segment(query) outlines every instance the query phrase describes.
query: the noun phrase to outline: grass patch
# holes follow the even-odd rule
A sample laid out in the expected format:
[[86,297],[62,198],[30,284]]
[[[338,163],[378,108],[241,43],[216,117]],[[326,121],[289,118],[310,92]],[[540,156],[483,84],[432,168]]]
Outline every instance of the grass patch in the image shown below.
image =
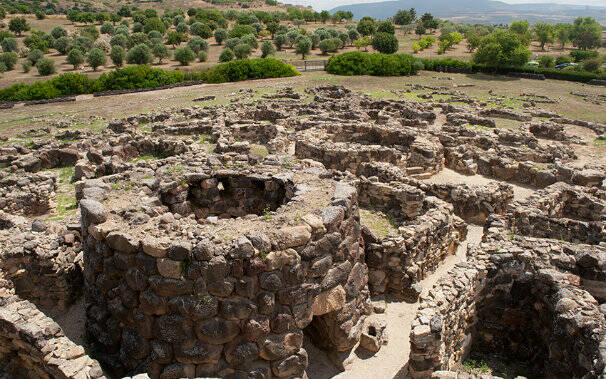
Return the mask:
[[394,222],[388,215],[383,212],[365,209],[360,209],[360,223],[364,226],[368,227],[374,234],[380,237],[384,237],[391,233],[396,234],[398,233],[397,226]]

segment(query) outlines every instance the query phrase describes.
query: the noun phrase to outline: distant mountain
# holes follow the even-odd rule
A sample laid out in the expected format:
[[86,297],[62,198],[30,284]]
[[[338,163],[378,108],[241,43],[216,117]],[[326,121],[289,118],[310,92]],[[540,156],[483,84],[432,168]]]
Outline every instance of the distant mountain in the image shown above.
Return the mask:
[[508,4],[500,1],[488,0],[397,0],[389,1],[355,4],[340,6],[330,10],[334,12],[340,10],[353,12],[355,19],[367,16],[383,19],[391,17],[400,9],[415,8],[418,15],[428,12],[439,18],[444,18],[460,22],[487,23],[491,24],[508,23],[517,19],[526,19],[530,22],[544,21],[553,23],[560,22],[569,22],[578,17],[593,17],[606,25],[606,7],[540,3],[516,4]]

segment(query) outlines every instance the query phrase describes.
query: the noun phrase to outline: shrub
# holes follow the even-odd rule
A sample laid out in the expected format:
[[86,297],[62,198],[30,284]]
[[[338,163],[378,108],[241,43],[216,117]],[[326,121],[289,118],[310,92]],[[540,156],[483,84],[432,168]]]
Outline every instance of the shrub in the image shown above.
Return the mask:
[[100,31],[103,34],[112,35],[115,33],[115,29],[112,23],[106,22],[101,26]]
[[322,54],[326,54],[329,52],[335,52],[342,47],[342,42],[340,39],[336,38],[330,38],[328,39],[323,40],[318,44],[318,48],[321,50]]
[[235,47],[233,51],[236,58],[239,59],[245,59],[249,57],[252,52],[251,46],[245,43],[240,43]]
[[7,71],[8,70],[6,66],[3,62],[0,62],[0,73],[3,73]]
[[503,31],[497,31],[486,36],[481,39],[479,47],[473,57],[474,63],[485,64],[491,66],[523,66],[529,61],[530,55],[529,49],[519,40],[518,36],[514,33]]
[[151,63],[153,60],[153,56],[150,48],[145,44],[139,44],[134,47],[128,51],[126,55],[126,59],[127,63],[132,64],[143,65]]
[[162,35],[166,33],[166,27],[162,21],[157,17],[153,17],[146,20],[145,23],[143,30],[146,34],[154,30],[157,31],[162,34]]
[[206,52],[204,51],[200,51],[198,54],[198,59],[200,62],[204,62],[206,61],[208,57]]
[[37,31],[33,31],[32,33],[23,40],[23,44],[27,47],[31,49],[37,49],[42,51],[47,52],[49,48],[49,42],[45,38],[45,33]]
[[275,53],[275,48],[273,44],[269,41],[264,41],[262,45],[261,46],[261,53],[262,53],[261,57],[264,58],[265,58]]
[[[22,69],[24,73],[29,73],[32,67],[32,63],[28,60],[22,62]],[[5,67],[6,69],[6,66]]]
[[89,25],[84,27],[84,28],[80,30],[80,35],[84,37],[87,37],[94,41],[99,37],[99,32],[95,26],[93,25]]
[[54,41],[53,46],[61,55],[63,55],[67,54],[70,43],[68,37],[62,36]]
[[157,44],[152,48],[152,52],[155,57],[158,58],[158,63],[161,64],[163,59],[166,58],[170,57],[170,52],[167,46],[163,44],[159,43],[161,44]]
[[128,47],[128,41],[129,43],[128,37],[122,34],[117,34],[111,38],[109,42],[111,46],[120,46],[124,48]]
[[227,62],[233,60],[234,56],[234,54],[231,48],[227,47],[225,47],[221,53],[219,57],[219,62]]
[[19,36],[25,31],[29,30],[30,29],[29,25],[25,19],[25,18],[21,17],[17,17],[10,20],[8,26],[10,31],[15,33]]
[[225,48],[229,48],[233,50],[233,48],[239,44],[241,42],[239,38],[230,38],[225,41]]
[[241,42],[244,43],[248,44],[252,49],[257,49],[258,47],[258,42],[254,34],[247,34],[240,39]]
[[36,63],[36,67],[40,76],[47,76],[55,73],[56,71],[54,64],[54,61],[48,58],[42,58]]
[[88,55],[87,58],[87,63],[92,67],[94,71],[96,71],[98,67],[102,66],[106,64],[106,56],[105,52],[100,49],[94,48],[96,49],[91,50]]
[[82,52],[78,49],[76,48],[71,50],[68,54],[66,58],[66,60],[69,64],[73,65],[74,69],[77,69],[84,61],[84,56]]
[[51,31],[50,34],[54,39],[58,39],[62,37],[66,37],[67,35],[67,31],[63,27],[57,26],[58,27],[54,27]]
[[5,30],[0,30],[0,43],[6,39],[9,38],[15,38],[15,35]]
[[553,57],[545,55],[540,57],[539,62],[540,67],[546,68],[550,68],[555,66],[555,62],[553,58]]
[[358,52],[350,52],[333,56],[328,60],[327,67],[327,71],[332,74],[343,75],[365,75],[388,76],[399,76],[415,74],[417,72],[414,64],[415,60],[411,55],[401,54],[374,54]]
[[119,45],[117,45],[112,47],[110,54],[110,58],[113,64],[117,67],[122,67],[126,55],[125,51],[123,47]]
[[186,23],[184,22],[182,22],[177,25],[176,24],[175,30],[179,33],[185,34],[188,33],[189,29]]
[[376,33],[372,40],[372,44],[373,48],[383,54],[392,54],[397,52],[399,48],[399,43],[395,35],[383,32],[378,32],[380,33]]
[[13,38],[5,38],[1,43],[1,45],[3,52],[13,52],[17,51],[18,47],[18,44],[17,39]]
[[587,51],[579,50],[575,50],[570,53],[570,56],[575,60],[573,61],[578,63],[583,61],[587,59],[596,58],[600,55],[599,54],[598,51],[593,51],[589,50]]
[[197,54],[201,51],[208,51],[208,44],[205,40],[198,36],[195,36],[188,41],[187,46],[188,47],[196,54]]
[[200,76],[209,83],[218,83],[238,81],[252,79],[274,78],[295,76],[299,74],[293,67],[279,60],[271,58],[258,58],[260,59],[240,60],[220,64],[210,69],[203,71]]
[[310,39],[305,37],[300,39],[299,39],[296,44],[295,52],[302,55],[302,59],[305,59],[306,55],[311,51],[312,43]]
[[14,52],[6,52],[0,55],[0,63],[4,64],[6,68],[6,71],[10,71],[13,70],[18,58],[17,54]]
[[395,33],[395,28],[393,24],[391,22],[387,21],[382,21],[377,24],[377,28],[376,31],[380,33],[396,34]]
[[556,59],[555,64],[558,65],[567,63],[571,63],[572,61],[572,59],[570,57],[562,55],[563,56],[558,56]]
[[74,40],[71,45],[68,49],[71,50],[72,48],[76,48],[80,49],[82,52],[87,52],[91,50],[93,45],[93,41],[90,38],[82,36],[80,36],[75,39]]
[[212,37],[212,31],[210,27],[206,24],[200,22],[196,22],[190,26],[190,33],[197,36],[201,37],[205,39]]
[[229,32],[228,34],[230,38],[239,38],[245,35],[250,34],[256,34],[256,31],[252,26],[248,25],[243,25],[237,24],[233,26],[233,27]]
[[362,36],[366,36],[374,34],[376,28],[374,20],[370,18],[364,18],[359,21],[357,26],[357,30]]
[[184,66],[189,65],[189,62],[190,63],[196,59],[196,56],[194,52],[191,48],[187,47],[180,47],[175,50],[174,55],[174,59]]
[[132,66],[102,74],[98,81],[98,87],[101,90],[117,90],[139,88],[151,88],[180,82],[185,80],[183,73],[176,71],[168,71],[158,68],[154,68],[144,65]]
[[584,61],[582,67],[584,71],[595,73],[599,71],[602,64],[602,61],[598,58],[592,58]]
[[34,49],[30,51],[27,57],[28,60],[34,65],[41,59],[44,57],[44,53],[41,51],[37,49]]
[[224,40],[225,41],[228,37],[228,34],[226,30],[222,28],[217,28],[219,29],[215,30],[214,35],[215,40],[220,46]]

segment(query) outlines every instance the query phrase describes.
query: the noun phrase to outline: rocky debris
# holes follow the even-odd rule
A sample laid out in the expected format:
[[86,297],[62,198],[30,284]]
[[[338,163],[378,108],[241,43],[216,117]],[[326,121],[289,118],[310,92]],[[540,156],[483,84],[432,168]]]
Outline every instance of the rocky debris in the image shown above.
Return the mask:
[[371,321],[366,323],[365,327],[365,331],[361,334],[360,338],[360,342],[359,346],[366,350],[371,354],[376,354],[380,349],[383,345],[388,343],[388,338],[387,333],[385,329],[386,325],[384,323],[375,321]]
[[47,213],[51,208],[52,201],[56,187],[56,178],[48,175],[36,174],[31,174],[27,173],[22,175],[12,175],[6,178],[0,180],[0,210],[13,214],[17,214],[33,216]]

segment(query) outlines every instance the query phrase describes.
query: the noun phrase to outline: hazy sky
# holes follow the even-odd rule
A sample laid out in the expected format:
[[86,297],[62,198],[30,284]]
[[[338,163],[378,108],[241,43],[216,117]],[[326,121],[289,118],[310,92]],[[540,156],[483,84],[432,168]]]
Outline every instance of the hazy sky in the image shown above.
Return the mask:
[[[311,5],[315,10],[331,9],[337,6],[358,3],[363,3],[381,1],[385,0],[283,0],[285,3],[305,5]],[[585,5],[606,6],[606,0],[500,0],[509,3],[557,3],[568,4]]]

